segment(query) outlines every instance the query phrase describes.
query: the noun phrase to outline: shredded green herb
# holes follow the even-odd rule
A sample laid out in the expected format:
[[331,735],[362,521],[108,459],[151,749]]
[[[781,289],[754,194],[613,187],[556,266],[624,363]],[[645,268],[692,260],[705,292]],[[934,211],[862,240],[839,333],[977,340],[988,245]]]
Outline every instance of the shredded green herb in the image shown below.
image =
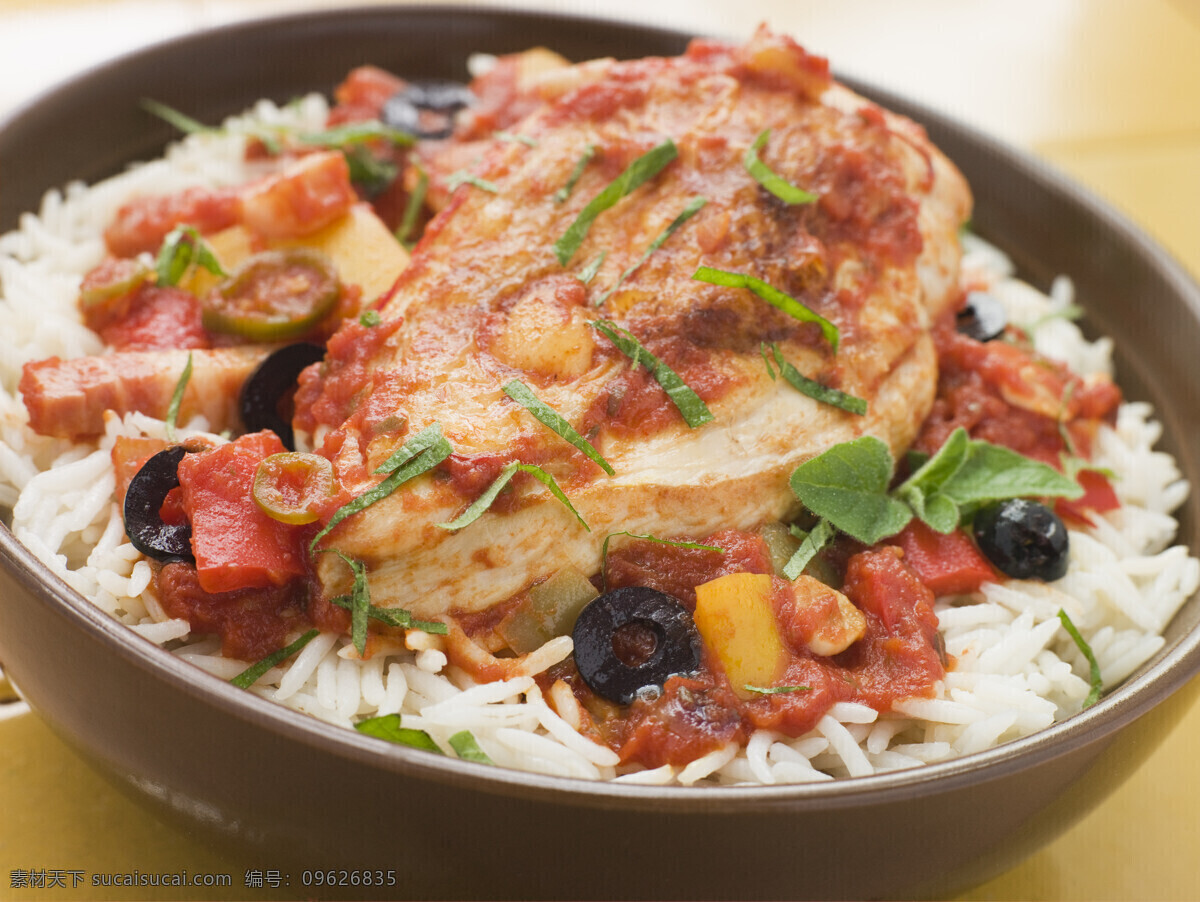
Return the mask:
[[499,494],[508,484],[518,471],[528,473],[542,483],[560,503],[567,507],[585,529],[590,532],[590,528],[551,475],[539,466],[511,460],[501,471],[499,475],[468,508],[452,521],[435,524],[436,526],[453,531],[461,530],[475,521],[489,508]]
[[297,653],[319,634],[318,629],[311,629],[289,645],[265,657],[231,679],[230,683],[242,689],[248,689],[271,669]]
[[493,137],[498,140],[511,143],[521,143],[528,147],[533,148],[537,147],[539,142],[534,138],[528,135],[517,133],[513,133],[506,131],[498,131],[494,133]]
[[752,276],[700,266],[692,279],[726,287],[749,289],[760,298],[783,312],[802,322],[816,323],[836,353],[839,342],[839,332],[835,325],[787,294]]
[[620,287],[624,281],[646,262],[654,252],[658,250],[677,230],[707,204],[707,198],[697,196],[690,201],[676,218],[654,239],[635,263],[623,271],[613,285],[598,297],[594,304],[599,307],[606,301],[608,297]]
[[667,139],[636,159],[615,179],[590,201],[563,235],[553,246],[559,264],[565,267],[582,243],[596,218],[638,187],[655,176],[677,157],[678,151],[673,141]]
[[607,534],[602,543],[602,584],[607,592],[607,559],[610,540],[615,537],[623,536],[636,539],[646,540],[654,543],[692,550],[703,550],[716,552],[722,554],[726,553],[725,549],[713,546],[690,542],[684,542],[662,539],[649,534],[639,534],[627,531]]
[[449,737],[448,742],[460,759],[486,764],[495,764],[492,760],[480,746],[474,735],[468,730],[463,730]]
[[416,244],[412,236],[427,195],[429,183],[429,177],[425,169],[417,164],[418,180],[414,189],[408,196],[400,224],[396,232],[396,238],[408,251]]
[[664,390],[680,412],[689,426],[695,428],[713,420],[713,415],[704,402],[670,367],[645,348],[632,333],[607,320],[596,320],[591,324],[603,334],[624,354],[637,364],[645,365],[654,378]]
[[613,468],[586,439],[573,428],[571,424],[546,403],[540,400],[528,386],[519,379],[514,379],[503,386],[503,391],[544,425],[553,431],[580,451],[604,470],[610,476],[615,475]]
[[380,194],[393,183],[399,172],[397,164],[389,159],[378,157],[366,146],[356,144],[340,148],[341,152],[347,163],[351,182],[356,186],[368,197],[372,198]]
[[[448,626],[444,623],[437,621],[425,621],[414,619],[409,611],[399,608],[385,608],[370,603],[367,611],[369,619],[378,621],[388,626],[404,629],[413,629],[432,634],[443,635],[448,634]],[[330,603],[347,610],[353,610],[353,601],[352,596],[344,595],[331,598]]]
[[797,187],[777,174],[761,160],[759,153],[769,140],[770,130],[768,129],[759,134],[752,146],[747,150],[743,158],[744,167],[756,181],[777,198],[791,205],[811,203],[817,200],[818,196]]
[[1098,702],[1103,692],[1103,683],[1100,668],[1094,653],[1090,646],[1084,639],[1064,609],[1059,609],[1058,616],[1064,627],[1089,664],[1089,674],[1090,690],[1082,705],[1084,710]]
[[582,176],[588,164],[594,156],[597,150],[596,145],[588,143],[569,176],[567,182],[552,196],[555,203],[563,203],[568,199],[578,181]]
[[153,99],[143,98],[140,104],[144,110],[161,119],[185,134],[210,133],[223,133],[222,129],[206,125],[191,117],[167,105]]
[[348,556],[338,549],[327,549],[321,553],[331,552],[337,554],[352,570],[354,579],[348,606],[351,616],[351,635],[352,643],[361,658],[365,654],[369,611],[372,606],[370,600],[370,590],[364,563]]
[[178,225],[165,237],[156,260],[156,276],[158,286],[176,286],[193,264],[200,266],[217,276],[222,277],[226,275],[215,255],[193,226]]
[[176,431],[178,418],[184,394],[192,374],[193,364],[193,356],[189,350],[186,363],[178,380],[169,403],[165,425],[166,439],[172,443],[176,441]]
[[378,311],[373,309],[368,309],[361,314],[359,318],[359,324],[367,328],[371,328],[379,325],[382,320]]
[[794,581],[800,576],[811,561],[835,536],[837,530],[825,519],[820,519],[810,532],[805,533],[794,526],[791,527],[791,533],[802,540],[799,547],[783,568],[782,573],[785,578]]
[[447,190],[454,191],[463,184],[468,184],[490,193],[496,194],[500,193],[499,187],[492,182],[484,179],[464,170],[458,170],[447,178]]
[[366,719],[355,724],[355,729],[363,734],[404,746],[440,754],[444,754],[427,732],[417,729],[402,727],[400,714],[390,714]]
[[318,132],[301,134],[297,138],[301,143],[335,149],[340,149],[378,139],[385,140],[396,146],[409,146],[415,143],[414,135],[391,127],[377,120],[364,120],[366,121],[348,123]]
[[[777,343],[771,343],[770,347],[775,361],[786,381],[799,392],[820,402],[857,415],[866,415],[868,408],[866,400],[824,385],[803,375],[789,362],[784,359]],[[766,354],[766,347],[764,343],[760,348],[770,376],[773,380],[775,376]]]
[[767,687],[761,687],[749,684],[745,684],[743,688],[747,691],[765,695],[783,694],[795,692],[807,691],[811,691],[811,687],[802,685],[791,685]]
[[[144,97],[140,104],[144,110],[166,122],[185,134],[207,134],[222,135],[227,133],[226,129],[218,127],[208,126],[189,116],[163,103]],[[278,155],[282,150],[277,134],[280,129],[273,130],[264,127],[246,131],[247,136],[258,139],[271,155]]]
[[586,285],[594,278],[607,256],[607,251],[601,251],[584,269],[580,271],[578,277],[581,282]]
[[375,471],[389,474],[381,483],[360,495],[337,510],[326,525],[310,542],[310,551],[314,549],[319,541],[344,519],[365,509],[390,494],[402,484],[434,468],[448,457],[454,451],[447,440],[443,437],[440,423],[434,422],[409,440]]

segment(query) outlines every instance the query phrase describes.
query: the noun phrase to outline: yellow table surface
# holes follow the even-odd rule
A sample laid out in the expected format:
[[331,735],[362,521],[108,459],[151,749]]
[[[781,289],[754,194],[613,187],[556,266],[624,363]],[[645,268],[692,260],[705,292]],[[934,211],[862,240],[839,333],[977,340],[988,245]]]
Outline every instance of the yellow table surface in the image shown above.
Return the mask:
[[[718,2],[542,0],[518,5],[631,18],[704,32],[743,34],[761,20],[792,33],[810,49],[830,56],[836,71],[863,76],[950,113],[1051,161],[1102,195],[1154,235],[1194,273],[1200,274],[1200,0],[846,0],[722,0]],[[155,820],[107,786],[31,712],[0,717],[0,899],[289,898],[284,892],[247,887],[244,868]],[[1113,900],[1200,900],[1200,763],[1200,710],[1198,705],[1125,785],[1082,820],[1016,868],[962,895],[961,899]],[[198,27],[293,8],[322,5],[320,0],[108,0],[0,0],[0,115],[46,84],[107,55]],[[131,870],[231,875],[230,888],[174,891],[92,888],[91,874]],[[13,871],[63,872],[68,888],[74,871],[85,876],[75,889],[13,888]]]

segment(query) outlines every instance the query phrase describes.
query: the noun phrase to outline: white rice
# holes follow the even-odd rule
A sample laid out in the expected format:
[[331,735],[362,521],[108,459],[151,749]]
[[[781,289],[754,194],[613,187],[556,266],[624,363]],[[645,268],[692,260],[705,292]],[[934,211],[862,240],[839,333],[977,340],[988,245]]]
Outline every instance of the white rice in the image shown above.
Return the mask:
[[[249,691],[342,727],[368,716],[400,713],[405,726],[425,730],[444,753],[454,755],[449,737],[467,729],[497,765],[576,778],[646,784],[787,784],[868,775],[967,755],[1034,732],[1079,711],[1088,691],[1088,664],[1057,618],[1065,610],[1096,654],[1106,688],[1123,681],[1160,649],[1164,627],[1200,584],[1200,562],[1174,541],[1177,525],[1171,514],[1189,492],[1172,458],[1152,448],[1162,432],[1147,404],[1132,402],[1122,405],[1115,429],[1102,428],[1095,445],[1095,463],[1112,471],[1122,506],[1087,528],[1072,527],[1068,575],[1052,584],[1018,581],[986,585],[975,596],[939,598],[936,608],[946,648],[956,661],[932,697],[904,700],[884,715],[859,704],[836,704],[809,734],[794,739],[766,730],[753,735],[745,749],[729,744],[681,768],[621,770],[616,754],[579,734],[573,699],[561,684],[544,695],[531,677],[570,655],[570,639],[562,636],[538,653],[528,675],[482,686],[448,663],[439,638],[422,634],[366,661],[358,660],[346,636],[320,634],[286,666],[273,669]],[[113,494],[110,452],[117,435],[163,437],[166,424],[138,414],[109,418],[99,441],[77,445],[31,433],[17,389],[22,363],[55,355],[70,357],[101,352],[98,338],[81,324],[75,306],[80,278],[103,257],[102,230],[123,203],[136,195],[169,193],[193,186],[235,185],[260,175],[264,164],[246,164],[241,136],[251,120],[233,119],[224,134],[191,135],[171,147],[163,160],[139,166],[89,189],[78,183],[47,194],[39,213],[23,215],[18,229],[0,237],[0,504],[11,510],[15,536],[80,593],[135,632],[221,679],[230,679],[249,663],[223,659],[215,638],[190,636],[187,622],[167,617],[154,597],[150,566],[127,540]],[[1011,263],[981,240],[967,238],[965,270],[988,283],[1016,323],[1040,323],[1033,336],[1039,351],[1067,362],[1078,374],[1111,371],[1111,341],[1087,342],[1068,318],[1045,316],[1069,309],[1074,295],[1068,279],[1056,279],[1047,296],[1012,278]],[[327,107],[318,96],[281,108],[263,102],[253,111],[258,120],[310,131],[322,127]],[[182,428],[182,435],[205,433],[209,424],[198,418]]]

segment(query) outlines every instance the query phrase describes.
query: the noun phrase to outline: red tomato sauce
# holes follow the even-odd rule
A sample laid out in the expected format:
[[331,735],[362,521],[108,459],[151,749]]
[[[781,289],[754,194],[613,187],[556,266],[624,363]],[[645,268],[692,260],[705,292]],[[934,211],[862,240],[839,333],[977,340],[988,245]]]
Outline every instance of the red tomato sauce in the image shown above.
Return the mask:
[[[790,690],[742,698],[736,693],[715,657],[707,651],[697,673],[670,677],[658,694],[643,696],[624,708],[595,697],[569,661],[551,670],[544,680],[565,679],[593,719],[595,737],[620,753],[622,762],[654,767],[664,764],[682,765],[731,741],[744,742],[755,729],[772,729],[794,737],[810,731],[836,701],[855,701],[885,712],[899,699],[928,694],[945,672],[946,663],[933,610],[934,594],[903,561],[897,548],[886,547],[853,553],[846,563],[842,591],[866,614],[867,633],[843,653],[828,657],[816,656],[799,641],[788,641],[788,664],[777,684]],[[643,585],[661,590],[694,607],[696,586],[730,572],[771,573],[770,556],[759,534],[728,530],[702,541],[723,551],[707,551],[641,541],[633,542],[609,554],[608,586]],[[804,635],[804,629],[788,621],[805,615],[788,606],[789,591],[775,593],[776,616],[785,639]]]

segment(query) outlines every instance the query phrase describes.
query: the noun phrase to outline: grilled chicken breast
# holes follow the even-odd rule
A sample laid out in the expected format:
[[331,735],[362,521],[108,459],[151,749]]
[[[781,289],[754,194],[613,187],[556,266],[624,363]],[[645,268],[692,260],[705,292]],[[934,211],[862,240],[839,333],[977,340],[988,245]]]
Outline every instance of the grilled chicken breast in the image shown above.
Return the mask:
[[[406,607],[419,616],[482,611],[569,565],[594,574],[605,536],[619,531],[692,538],[785,516],[797,505],[786,481],[796,465],[837,443],[870,432],[899,452],[910,443],[932,402],[937,376],[930,324],[955,298],[959,252],[957,230],[969,215],[970,194],[962,177],[917,128],[831,81],[825,62],[763,29],[742,47],[699,40],[680,58],[621,62],[601,60],[549,72],[532,88],[541,105],[507,130],[520,139],[485,141],[481,158],[434,219],[372,328],[352,321],[331,343],[326,363],[305,374],[297,401],[297,425],[312,432],[350,498],[380,483],[375,469],[408,438],[436,421],[455,450],[448,461],[338,524],[321,542],[366,563],[374,604]],[[612,321],[673,370],[707,404],[712,420],[692,428],[644,364],[622,353],[592,322]],[[591,201],[643,155],[670,140],[678,156],[596,216],[577,247],[557,245]],[[514,459],[544,468],[568,496],[587,528],[537,480],[521,472],[480,518],[458,531],[445,528]],[[501,390],[517,378],[591,441],[615,471],[611,477]],[[692,278],[700,266],[751,277],[785,293],[837,327],[837,348],[820,326],[776,309],[747,288],[715,285]],[[770,373],[762,351],[772,345],[804,376],[868,402],[864,416],[812,399]],[[750,172],[746,152],[757,145],[757,157],[778,176],[816,197],[807,203],[786,203],[762,186]],[[344,592],[350,573],[336,555],[323,554],[316,566],[328,594]],[[673,221],[702,198],[704,206],[671,229]]]

